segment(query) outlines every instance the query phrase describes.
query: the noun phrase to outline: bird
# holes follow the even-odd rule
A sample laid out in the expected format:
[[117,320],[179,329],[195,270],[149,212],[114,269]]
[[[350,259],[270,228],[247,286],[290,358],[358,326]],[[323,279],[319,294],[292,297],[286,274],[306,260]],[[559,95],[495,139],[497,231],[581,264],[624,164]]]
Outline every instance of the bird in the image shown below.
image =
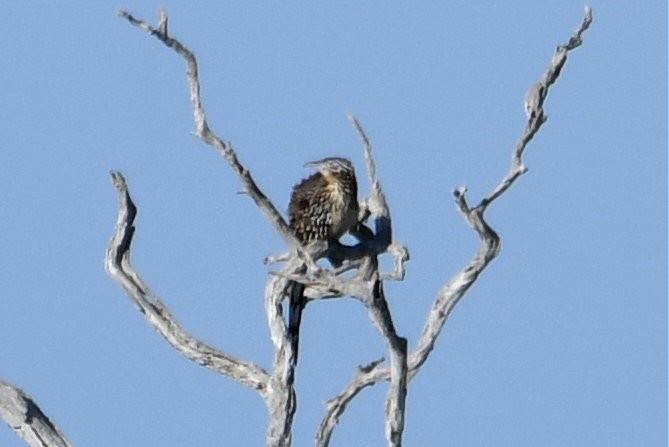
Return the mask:
[[[339,157],[330,157],[306,163],[305,167],[315,168],[316,172],[293,187],[289,205],[289,228],[301,244],[305,246],[314,241],[335,242],[357,225],[359,208],[357,197],[357,182],[353,165],[348,159]],[[295,360],[297,359],[301,315],[306,303],[304,296],[304,285],[292,281],[287,288],[290,297],[288,327],[288,335],[293,345]]]

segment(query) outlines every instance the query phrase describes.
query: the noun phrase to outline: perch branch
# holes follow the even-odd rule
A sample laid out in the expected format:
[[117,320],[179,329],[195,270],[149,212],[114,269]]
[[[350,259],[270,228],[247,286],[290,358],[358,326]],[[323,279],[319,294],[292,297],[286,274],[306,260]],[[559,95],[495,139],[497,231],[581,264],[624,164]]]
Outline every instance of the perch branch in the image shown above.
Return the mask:
[[[593,18],[591,8],[586,6],[584,20],[567,43],[558,47],[549,67],[540,80],[530,89],[526,101],[527,123],[513,153],[511,170],[493,190],[474,209],[467,204],[465,187],[460,187],[454,191],[457,206],[469,225],[477,232],[481,241],[478,251],[471,261],[446,284],[439,292],[428,315],[421,337],[408,359],[409,380],[413,377],[428,358],[448,317],[455,306],[491,261],[500,253],[500,241],[498,235],[485,221],[484,216],[487,206],[500,196],[527,170],[522,161],[522,155],[528,143],[546,120],[543,109],[543,104],[550,87],[557,79],[566,61],[568,53],[582,44],[582,35],[589,28]],[[353,398],[364,389],[381,381],[389,380],[392,375],[392,368],[377,362],[364,369],[359,368],[353,379],[340,394],[326,402],[326,411],[317,434],[317,444],[326,447],[339,418]]]
[[105,265],[107,272],[124,290],[149,322],[167,342],[189,359],[211,370],[228,377],[258,392],[265,398],[268,393],[267,387],[269,379],[269,374],[256,364],[238,359],[208,345],[187,333],[179,324],[169,311],[166,305],[155,296],[132,266],[130,261],[132,240],[135,232],[134,221],[137,213],[137,209],[130,196],[125,178],[118,172],[111,172],[112,183],[118,191],[119,199],[119,210],[116,226],[106,254]]
[[0,415],[8,425],[12,429],[31,447],[71,447],[70,443],[63,434],[42,411],[34,400],[20,389],[0,379]]
[[[390,384],[386,400],[386,436],[389,446],[401,446],[404,427],[407,375],[407,340],[397,335],[386,300],[379,270],[378,257],[390,247],[392,242],[392,230],[390,212],[376,175],[375,163],[372,154],[372,146],[360,123],[353,115],[348,115],[363,142],[368,174],[372,189],[371,195],[365,202],[368,215],[360,217],[364,219],[372,215],[375,221],[375,233],[360,227],[356,234],[363,249],[359,261],[357,274],[351,279],[345,279],[332,275],[323,275],[315,281],[326,294],[334,291],[338,294],[351,296],[360,300],[366,306],[371,321],[386,342],[390,355]],[[327,445],[335,425],[330,423],[327,430],[323,430],[322,423],[316,435],[317,445]],[[403,270],[403,259],[408,257],[406,249],[396,244],[394,254]],[[334,419],[339,418],[340,412]]]

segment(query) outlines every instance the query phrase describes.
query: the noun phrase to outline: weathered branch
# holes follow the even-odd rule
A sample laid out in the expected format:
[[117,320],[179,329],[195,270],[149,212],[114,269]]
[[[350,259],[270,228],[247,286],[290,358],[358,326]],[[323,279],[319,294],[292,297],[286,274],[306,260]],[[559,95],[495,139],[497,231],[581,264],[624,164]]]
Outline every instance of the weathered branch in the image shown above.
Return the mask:
[[[484,214],[488,206],[511,186],[519,176],[528,171],[521,159],[526,146],[546,120],[543,109],[543,104],[551,85],[557,80],[569,52],[581,45],[583,33],[588,29],[592,21],[592,9],[586,6],[585,16],[580,26],[567,43],[558,47],[549,67],[538,83],[531,89],[526,100],[527,120],[524,131],[519,140],[513,153],[511,169],[498,185],[475,208],[470,208],[465,198],[466,188],[460,186],[454,193],[458,207],[468,223],[479,235],[481,243],[475,257],[440,290],[427,318],[421,337],[408,359],[409,380],[415,375],[427,359],[452,310],[492,260],[500,253],[500,241],[498,235],[485,221]],[[365,368],[359,368],[351,381],[341,393],[326,403],[326,411],[317,434],[317,445],[326,446],[339,418],[353,398],[364,389],[379,382],[392,379],[392,368],[377,362]]]
[[[313,291],[315,286],[324,297],[347,295],[358,299],[366,306],[371,321],[386,342],[390,353],[390,384],[386,401],[386,437],[390,446],[401,446],[404,421],[407,378],[407,340],[397,335],[386,300],[378,264],[378,256],[384,253],[392,244],[392,230],[390,212],[376,175],[375,163],[372,154],[372,146],[361,125],[354,116],[350,115],[350,119],[363,142],[368,174],[372,189],[371,196],[364,201],[365,209],[360,216],[361,221],[373,215],[375,224],[375,233],[360,227],[356,234],[360,241],[358,245],[349,249],[356,254],[358,273],[352,278],[344,278],[325,272],[305,282],[308,291]],[[396,258],[396,277],[403,277],[404,263],[408,258],[408,250],[396,243],[392,252]],[[316,435],[317,445],[324,446],[328,444],[340,412],[334,419],[330,419],[326,430],[321,426]]]
[[304,252],[300,244],[290,230],[282,215],[257,185],[250,172],[239,160],[235,151],[230,143],[223,140],[210,130],[206,117],[201,95],[198,64],[195,55],[179,41],[169,36],[167,25],[168,21],[166,12],[161,9],[160,13],[159,26],[155,28],[145,21],[137,19],[127,11],[119,11],[119,15],[130,23],[148,32],[185,59],[187,66],[187,75],[190,92],[190,97],[195,127],[194,135],[219,152],[226,160],[232,169],[238,176],[244,187],[244,192],[248,194],[279,234],[291,248],[297,250],[311,269],[316,269],[315,264]]
[[[120,10],[119,15],[154,36],[182,57],[187,63],[187,77],[190,90],[190,96],[195,126],[194,135],[214,148],[223,156],[242,182],[245,191],[254,201],[261,211],[292,249],[292,253],[297,253],[300,258],[288,257],[290,267],[285,267],[285,274],[291,274],[305,262],[312,272],[320,271],[311,256],[300,244],[289,229],[282,215],[256,184],[250,172],[242,165],[230,143],[224,141],[211,131],[207,122],[202,100],[197,60],[192,52],[177,40],[168,35],[167,14],[161,9],[159,26],[155,28],[146,22],[135,18],[128,12]],[[274,369],[271,375],[262,370],[262,394],[265,399],[270,415],[267,444],[273,446],[289,446],[291,441],[292,420],[296,406],[295,392],[293,387],[295,356],[286,338],[284,321],[281,310],[281,301],[284,295],[285,278],[273,278],[268,284],[266,291],[265,304],[272,340],[275,348]]]
[[[191,103],[195,125],[194,135],[214,148],[223,156],[243,184],[245,193],[249,195],[276,230],[298,256],[289,255],[284,258],[289,262],[282,270],[283,278],[278,276],[270,280],[266,289],[265,304],[271,336],[275,349],[274,367],[271,375],[255,365],[236,359],[221,353],[224,357],[229,376],[248,385],[251,377],[250,384],[260,391],[265,399],[270,415],[267,444],[273,446],[289,446],[291,441],[292,421],[296,406],[296,399],[293,385],[296,356],[286,337],[285,321],[282,314],[281,302],[285,294],[286,276],[293,274],[305,264],[315,275],[321,270],[315,263],[310,252],[301,246],[290,230],[282,215],[258,187],[250,173],[240,162],[232,146],[224,141],[211,131],[207,122],[202,100],[197,60],[192,52],[177,40],[169,36],[167,14],[161,9],[159,23],[155,28],[146,22],[136,18],[126,11],[120,11],[119,15],[154,36],[186,60]],[[143,295],[148,295],[148,289],[132,283],[127,284],[119,280],[129,294],[137,290],[144,291]],[[166,310],[161,303],[160,307],[164,318]],[[194,353],[181,351],[188,355]]]
[[30,446],[35,447],[71,447],[70,443],[60,431],[42,411],[34,400],[20,389],[0,379],[0,415],[8,425],[12,429]]
[[[274,371],[271,375],[255,365],[232,358],[201,343],[184,333],[161,302],[150,291],[129,265],[129,249],[134,229],[132,222],[136,211],[127,193],[127,187],[120,174],[113,174],[115,184],[119,190],[121,205],[117,227],[107,258],[107,268],[151,322],[168,341],[190,358],[208,366],[216,360],[217,370],[259,391],[265,397],[271,416],[268,438],[268,445],[290,445],[292,421],[295,409],[295,395],[293,387],[295,357],[287,337],[281,304],[288,281],[295,280],[306,285],[305,296],[316,298],[349,295],[359,299],[366,305],[372,321],[387,342],[390,352],[390,366],[383,366],[379,361],[359,370],[345,391],[327,403],[327,411],[317,435],[317,445],[327,445],[338,419],[352,398],[365,387],[382,380],[391,380],[386,406],[386,434],[390,445],[401,445],[407,379],[414,375],[427,358],[452,309],[486,267],[499,253],[499,237],[485,221],[484,213],[488,205],[505,192],[526,169],[521,160],[526,146],[544,122],[543,104],[549,88],[559,76],[569,51],[580,45],[583,32],[590,26],[592,15],[588,7],[583,23],[568,43],[559,47],[547,72],[528,94],[526,105],[528,121],[514,153],[511,169],[497,187],[473,209],[467,204],[464,187],[455,191],[458,207],[468,222],[479,234],[481,245],[473,260],[440,291],[429,315],[422,335],[416,348],[407,359],[407,341],[396,334],[383,292],[377,257],[385,251],[395,255],[395,271],[384,277],[400,279],[404,277],[404,263],[408,258],[407,249],[398,244],[393,244],[390,214],[377,177],[369,140],[356,119],[350,118],[363,141],[372,194],[361,203],[360,225],[354,233],[361,243],[353,247],[331,246],[325,254],[339,267],[338,271],[323,271],[313,263],[322,253],[314,257],[297,242],[280,213],[258,187],[247,169],[240,163],[232,146],[211,132],[207,123],[201,97],[197,61],[192,52],[168,34],[167,15],[162,11],[156,28],[124,11],[118,13],[132,24],[147,31],[185,59],[195,126],[195,135],[223,155],[244,186],[245,190],[280,234],[300,257],[286,256],[269,259],[287,261],[286,265],[267,283],[265,304],[272,340],[275,347]],[[338,272],[357,267],[358,272],[351,280],[338,277]],[[361,224],[374,215],[375,232]],[[309,268],[306,274],[297,274],[304,262]],[[199,355],[203,352],[207,354],[206,365]]]
[[[349,117],[363,142],[368,174],[372,190],[371,196],[366,200],[366,207],[375,218],[375,231],[371,244],[373,251],[366,262],[359,270],[359,276],[367,280],[371,287],[367,295],[352,295],[360,298],[367,308],[371,320],[386,342],[390,353],[390,384],[386,401],[386,437],[389,446],[401,446],[404,427],[405,405],[407,389],[407,340],[397,334],[385,296],[377,256],[387,250],[392,245],[392,228],[389,208],[376,174],[376,168],[372,153],[372,145],[358,120],[351,113]],[[408,258],[408,251],[402,246],[395,244],[396,276],[403,276],[404,263]]]
[[519,177],[527,171],[522,158],[525,148],[546,120],[543,105],[551,85],[556,81],[567,58],[568,52],[580,46],[582,34],[588,29],[592,21],[592,9],[586,6],[584,19],[567,44],[558,47],[547,70],[541,78],[530,90],[525,103],[527,118],[524,130],[515,147],[509,172],[491,192],[474,208],[469,207],[466,200],[466,186],[455,189],[454,194],[458,208],[469,224],[478,233],[481,243],[478,252],[472,261],[441,289],[429,315],[421,337],[410,359],[412,370],[421,366],[433,348],[436,340],[453,308],[491,261],[500,253],[500,241],[498,235],[485,221],[484,214],[488,206],[505,192]]
[[[277,275],[268,281],[265,292],[265,309],[270,329],[271,337],[275,349],[274,362],[274,372],[271,377],[270,384],[272,392],[268,397],[267,404],[270,414],[270,418],[267,436],[267,446],[290,446],[292,437],[292,423],[296,408],[296,397],[294,387],[294,381],[296,361],[296,354],[293,350],[293,346],[288,337],[286,324],[282,314],[282,300],[289,281]],[[297,268],[302,264],[295,256],[284,268]]]
[[167,342],[189,359],[215,372],[227,376],[248,387],[258,391],[264,398],[267,394],[268,373],[253,363],[241,360],[212,347],[197,339],[185,331],[171,314],[166,305],[155,296],[132,266],[130,261],[132,240],[135,230],[134,221],[137,213],[137,209],[130,196],[127,184],[123,176],[117,172],[111,172],[112,183],[116,187],[119,197],[119,211],[115,230],[106,255],[105,265],[108,273],[124,290],[149,322]]
[[479,207],[486,207],[509,188],[520,175],[528,171],[521,160],[526,147],[547,119],[544,113],[543,105],[550,88],[558,78],[565,63],[569,52],[582,45],[582,35],[591,25],[593,18],[591,8],[586,5],[584,19],[567,43],[558,47],[547,70],[538,82],[533,85],[527,92],[525,100],[525,108],[527,119],[524,131],[517,143],[513,153],[511,169],[502,181],[480,202]]
[[408,344],[406,339],[397,335],[385,297],[382,282],[377,278],[373,284],[372,294],[363,301],[367,308],[371,319],[377,329],[386,341],[390,352],[390,384],[386,401],[386,437],[389,446],[398,447],[402,445],[402,436],[404,428],[405,405],[407,390],[408,375],[407,358],[407,348]]
[[[396,333],[383,291],[382,278],[387,277],[394,279],[404,279],[404,263],[409,259],[408,250],[400,244],[392,243],[392,230],[390,214],[380,183],[377,178],[371,143],[359,122],[353,115],[348,115],[363,142],[368,174],[372,189],[371,196],[363,200],[359,217],[360,223],[353,233],[359,239],[359,243],[352,247],[332,243],[324,254],[336,265],[341,266],[334,270],[320,270],[307,275],[296,272],[294,267],[285,268],[274,275],[283,279],[300,282],[306,286],[304,296],[313,299],[333,298],[344,296],[351,296],[361,301],[367,309],[372,322],[386,342],[390,353],[390,384],[386,404],[386,436],[391,447],[401,445],[404,422],[407,376],[407,341]],[[395,259],[395,270],[388,275],[380,274],[377,257],[388,251]],[[328,445],[331,431],[324,437],[321,429],[317,434],[317,445]],[[336,275],[355,267],[359,272],[352,278],[343,278]],[[374,216],[375,231],[373,232],[361,223]],[[270,303],[267,293],[266,302],[270,309],[278,308],[277,303]],[[278,259],[286,260],[290,258],[285,255],[271,257],[272,262]],[[285,335],[276,330],[279,337]],[[313,255],[315,260],[320,256]]]

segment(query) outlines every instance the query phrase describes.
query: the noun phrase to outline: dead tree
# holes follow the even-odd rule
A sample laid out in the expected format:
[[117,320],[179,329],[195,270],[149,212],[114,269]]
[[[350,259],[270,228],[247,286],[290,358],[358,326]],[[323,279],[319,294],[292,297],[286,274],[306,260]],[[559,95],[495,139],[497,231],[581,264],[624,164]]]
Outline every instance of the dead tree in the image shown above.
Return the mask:
[[[582,36],[592,23],[592,10],[586,6],[584,19],[567,43],[558,46],[546,72],[529,90],[525,99],[526,123],[513,151],[510,169],[494,189],[474,206],[469,205],[464,185],[454,190],[455,203],[465,220],[480,237],[479,249],[468,264],[440,289],[427,316],[422,333],[413,350],[407,352],[407,340],[397,334],[384,293],[384,280],[404,280],[408,250],[393,239],[391,214],[376,172],[371,143],[357,119],[351,115],[350,119],[362,142],[372,194],[360,202],[359,225],[355,235],[359,242],[353,246],[319,244],[302,247],[291,233],[283,216],[256,184],[250,172],[240,162],[233,147],[210,129],[203,106],[197,61],[193,53],[179,41],[168,34],[168,16],[163,10],[155,27],[123,10],[120,16],[158,39],[185,59],[196,136],[222,154],[240,180],[245,191],[290,247],[290,252],[266,258],[268,264],[283,263],[282,268],[272,273],[265,288],[265,309],[275,355],[271,369],[232,356],[195,338],[182,328],[165,304],[154,294],[131,265],[130,260],[137,208],[132,200],[125,178],[118,172],[111,172],[112,181],[118,192],[119,211],[115,229],[106,254],[106,268],[109,274],[123,289],[147,320],[171,346],[193,361],[254,390],[265,400],[270,417],[267,438],[267,446],[289,446],[297,398],[294,387],[296,354],[287,334],[287,322],[282,312],[287,284],[294,280],[305,286],[304,295],[311,301],[349,296],[360,301],[367,310],[372,323],[387,344],[389,361],[379,359],[357,368],[353,378],[341,393],[327,401],[324,416],[315,434],[316,446],[327,446],[339,419],[351,401],[364,389],[384,380],[390,382],[385,404],[386,436],[389,446],[402,445],[407,386],[427,359],[452,310],[488,265],[500,253],[500,238],[485,220],[485,213],[489,205],[505,193],[527,169],[522,161],[525,148],[546,120],[543,107],[549,90],[560,74],[570,51],[581,45]],[[59,433],[32,401],[33,414],[44,418],[25,416],[25,396],[0,381],[0,409],[5,420],[19,433],[37,429],[34,421],[46,421],[54,433]],[[377,258],[386,252],[395,258],[395,269],[391,272],[381,272]],[[324,257],[332,260],[336,268],[324,269],[315,262]],[[24,436],[30,445],[69,445],[65,439],[37,444]],[[345,278],[339,274],[354,271],[353,275]],[[24,396],[20,400],[6,396]]]

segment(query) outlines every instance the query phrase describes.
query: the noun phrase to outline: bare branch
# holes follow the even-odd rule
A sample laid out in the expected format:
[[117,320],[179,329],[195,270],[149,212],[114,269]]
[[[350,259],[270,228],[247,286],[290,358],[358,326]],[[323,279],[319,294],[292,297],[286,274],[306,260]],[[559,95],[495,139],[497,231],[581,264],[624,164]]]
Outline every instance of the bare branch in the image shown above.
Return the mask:
[[42,411],[34,400],[20,389],[0,379],[0,415],[8,425],[12,429],[29,445],[33,447],[71,447],[70,443],[66,438]]
[[380,186],[377,179],[375,162],[372,155],[372,145],[360,123],[352,113],[349,113],[349,118],[363,142],[364,148],[364,155],[366,162],[368,177],[371,185],[374,190],[379,190]]
[[190,96],[195,126],[194,135],[218,151],[226,160],[232,169],[238,176],[244,187],[244,192],[249,195],[279,234],[291,248],[297,250],[311,269],[316,269],[315,264],[302,249],[301,245],[289,229],[287,224],[282,215],[257,185],[249,170],[241,164],[231,144],[224,141],[211,131],[208,125],[202,99],[198,65],[195,55],[179,41],[169,36],[167,28],[167,14],[161,9],[159,27],[155,28],[145,21],[136,18],[128,12],[121,10],[118,14],[132,24],[146,31],[172,49],[186,61],[188,69],[187,75],[190,91]]
[[393,256],[395,260],[394,270],[389,273],[383,273],[381,279],[386,280],[403,281],[406,273],[405,264],[410,258],[408,250],[405,246],[395,243],[393,243],[388,247],[387,252]]
[[[502,179],[499,185],[474,208],[469,207],[466,198],[466,187],[455,189],[454,194],[458,208],[468,223],[477,233],[482,241],[474,258],[441,289],[429,313],[421,336],[415,348],[408,358],[408,374],[410,380],[416,374],[427,359],[448,317],[455,306],[491,261],[500,253],[500,239],[493,229],[485,222],[484,215],[487,206],[504,193],[526,169],[522,161],[522,155],[526,146],[545,121],[543,106],[549,87],[556,81],[566,60],[568,52],[581,45],[583,33],[588,29],[592,21],[592,9],[586,6],[584,19],[567,44],[558,47],[550,65],[541,79],[530,91],[526,100],[527,122],[513,154],[511,171]],[[391,380],[393,365],[389,367],[379,363],[374,363],[364,370],[359,369],[353,380],[348,384],[342,393],[327,402],[325,414],[317,434],[317,446],[327,446],[333,430],[351,400],[362,390],[383,380]]]
[[[325,403],[326,413],[322,421],[316,434],[316,447],[328,447],[332,434],[338,423],[339,419],[355,396],[365,388],[373,385],[383,378],[378,374],[379,369],[378,366],[385,360],[382,358],[365,366],[361,366],[357,368],[355,376],[343,392],[335,397],[330,399]],[[375,375],[378,376],[375,380]]]
[[[297,362],[297,340],[292,340],[283,313],[282,302],[292,281],[306,283],[308,276],[304,272],[304,261],[293,255],[288,257],[287,262],[279,272],[274,272],[265,289],[265,309],[271,336],[275,351],[273,366],[273,372],[270,382],[271,395],[267,399],[268,408],[271,416],[268,430],[267,443],[272,446],[289,446],[292,438],[292,424],[297,405],[297,400],[294,385]],[[327,248],[316,242],[305,247],[307,254],[314,259],[318,259],[325,254]],[[313,271],[314,278],[327,274],[324,270]]]
[[[270,414],[270,418],[267,436],[267,446],[290,446],[292,437],[291,431],[293,419],[296,409],[296,397],[294,387],[294,383],[296,360],[296,354],[293,350],[293,345],[289,339],[285,321],[282,314],[282,302],[285,291],[288,285],[288,280],[279,276],[275,276],[268,281],[265,292],[265,308],[273,344],[275,348],[274,369],[269,385],[272,392],[268,395],[267,404]],[[293,268],[298,268],[303,264],[295,257],[283,268],[287,270]]]
[[404,427],[405,404],[407,389],[407,375],[408,371],[407,362],[407,340],[397,335],[387,303],[383,289],[383,283],[377,279],[374,284],[370,299],[363,300],[367,308],[371,319],[377,329],[386,341],[390,352],[390,384],[386,401],[386,437],[389,446],[397,447],[401,446]]
[[[376,173],[370,142],[357,119],[350,114],[351,121],[363,141],[372,194],[361,203],[360,224],[353,233],[361,242],[355,247],[330,247],[315,257],[301,246],[292,234],[281,214],[257,186],[249,172],[239,161],[231,145],[212,133],[207,123],[201,96],[197,61],[192,52],[168,34],[168,17],[162,10],[157,29],[124,11],[118,13],[132,24],[148,32],[185,59],[188,67],[187,71],[196,136],[221,153],[243,183],[245,190],[284,239],[300,257],[285,255],[268,258],[268,262],[286,261],[286,265],[268,283],[265,294],[265,304],[272,340],[275,347],[274,371],[271,376],[256,365],[238,360],[205,345],[184,333],[162,303],[154,296],[130,266],[129,255],[136,209],[130,199],[125,182],[120,174],[112,174],[120,196],[121,208],[116,232],[107,255],[107,270],[118,281],[148,319],[170,343],[190,358],[256,389],[265,397],[271,416],[268,438],[269,445],[290,445],[291,429],[296,403],[293,385],[296,356],[287,337],[281,304],[288,282],[294,280],[306,285],[305,296],[320,297],[349,295],[360,299],[367,308],[372,322],[387,342],[390,352],[390,367],[377,362],[359,370],[351,384],[337,397],[329,401],[327,411],[317,435],[318,445],[327,445],[338,419],[352,398],[364,388],[384,379],[391,382],[386,403],[386,435],[390,445],[400,445],[404,423],[404,409],[407,379],[414,375],[427,358],[451,310],[485,268],[500,253],[499,237],[485,221],[484,214],[488,205],[507,190],[526,169],[521,160],[526,146],[545,121],[543,104],[549,88],[556,80],[566,60],[567,53],[581,44],[582,35],[592,21],[591,9],[586,8],[586,18],[568,43],[559,47],[547,72],[528,94],[526,105],[528,121],[514,153],[510,171],[495,189],[474,208],[470,208],[465,197],[466,187],[454,191],[458,207],[469,224],[479,235],[482,244],[473,260],[440,291],[429,315],[422,335],[414,352],[407,358],[407,341],[396,333],[383,291],[381,278],[402,279],[408,252],[405,247],[392,243],[392,229],[390,213]],[[379,273],[377,256],[387,251],[395,257],[395,271],[384,277]],[[321,271],[313,260],[325,254],[339,267],[336,271]],[[353,279],[343,279],[336,274],[355,267],[359,271]],[[370,216],[375,216],[375,233],[362,224]],[[307,274],[300,273],[304,262],[309,268]],[[207,359],[205,365],[202,355],[204,351]]]
[[238,359],[208,345],[187,333],[170,313],[166,305],[155,296],[131,265],[130,260],[132,239],[135,231],[134,220],[138,211],[130,196],[125,179],[119,172],[111,172],[112,182],[119,194],[119,211],[115,231],[111,239],[105,262],[107,272],[124,290],[149,322],[167,342],[189,359],[215,372],[227,376],[244,385],[259,392],[265,398],[268,393],[269,374],[260,367],[252,363]]
[[[377,253],[382,254],[392,242],[392,230],[389,211],[382,188],[376,176],[376,165],[373,156],[371,143],[360,123],[353,114],[349,114],[349,118],[355,128],[363,143],[364,155],[366,161],[368,176],[372,190],[371,196],[365,199],[361,208],[364,212],[376,216],[375,222],[376,226],[375,230],[375,242]],[[366,214],[359,219],[362,221],[366,220],[368,214]]]
[[[334,290],[337,296],[347,295],[359,299],[367,308],[370,319],[377,330],[386,342],[390,353],[390,369],[385,371],[389,374],[390,384],[386,401],[386,436],[390,446],[400,446],[404,427],[405,402],[406,398],[408,370],[407,357],[407,340],[397,335],[383,290],[383,284],[378,278],[378,269],[371,280],[354,279],[343,279],[336,277],[322,279],[318,285],[325,290]],[[361,384],[361,389],[348,389],[341,395],[329,401],[327,415],[323,420],[316,435],[317,445],[326,446],[340,416],[348,403],[363,387],[371,385],[376,382],[363,383],[370,373],[375,375],[377,363],[373,363],[369,366],[361,369],[355,379],[355,383]]]
[[[369,247],[358,268],[358,274],[352,279],[329,278],[325,283],[331,287],[338,283],[342,293],[360,299],[367,309],[370,319],[387,344],[390,354],[390,384],[386,400],[386,438],[390,446],[401,446],[404,423],[407,377],[407,340],[397,334],[385,296],[377,259],[392,244],[392,228],[390,214],[381,186],[377,178],[375,164],[372,154],[372,145],[364,130],[352,113],[349,117],[362,140],[369,178],[372,188],[371,196],[366,200],[367,208],[375,218],[375,234],[359,234],[362,243]],[[333,419],[321,424],[316,439],[329,440],[333,428]],[[403,254],[408,254],[407,249],[396,244],[395,252],[399,254],[399,270],[403,269]],[[322,432],[323,428],[331,432]]]
[[[154,36],[186,60],[191,103],[195,125],[194,135],[214,148],[223,156],[244,185],[244,192],[252,198],[261,211],[292,249],[292,254],[269,258],[265,262],[275,262],[279,259],[288,261],[281,274],[269,281],[265,295],[265,306],[272,339],[275,349],[274,369],[271,375],[255,365],[216,351],[199,342],[198,350],[184,350],[190,345],[186,341],[192,338],[182,331],[160,302],[153,296],[143,284],[124,284],[123,275],[111,269],[131,297],[138,302],[141,310],[148,316],[150,312],[157,313],[159,318],[154,317],[150,320],[170,343],[190,358],[201,363],[199,350],[205,349],[209,357],[219,360],[216,369],[238,381],[258,390],[265,399],[270,415],[267,443],[271,446],[289,446],[291,441],[292,420],[296,407],[296,398],[293,386],[296,354],[287,338],[281,303],[284,297],[287,284],[286,276],[293,274],[305,265],[316,275],[320,270],[314,261],[311,252],[302,247],[290,230],[282,215],[257,185],[249,172],[240,162],[231,144],[224,141],[210,130],[202,102],[197,60],[192,52],[177,40],[168,35],[167,14],[161,9],[159,26],[155,28],[125,11],[118,12],[120,16]],[[172,333],[159,329],[165,319],[180,335],[179,340],[167,339]],[[317,254],[316,259],[323,254]]]
[[494,190],[483,199],[479,205],[485,208],[511,186],[520,175],[524,174],[527,170],[522,161],[522,156],[526,147],[547,119],[544,113],[543,105],[550,88],[558,78],[565,63],[569,52],[582,44],[582,35],[589,27],[593,19],[591,7],[586,6],[584,19],[569,41],[565,44],[558,46],[549,67],[540,80],[531,87],[526,95],[525,108],[527,119],[525,129],[518,141],[512,159],[512,163],[510,171]]
[[499,253],[501,247],[498,235],[485,221],[484,214],[489,204],[502,195],[515,181],[518,177],[527,171],[522,159],[526,146],[545,121],[543,106],[549,87],[556,81],[567,58],[567,53],[580,45],[582,33],[587,30],[592,21],[592,9],[586,6],[584,21],[569,42],[558,47],[550,65],[541,79],[530,91],[530,100],[526,101],[527,119],[524,131],[517,143],[512,159],[511,169],[497,187],[474,208],[469,207],[466,200],[466,187],[455,189],[454,194],[459,209],[469,224],[478,234],[482,242],[474,259],[450,281],[440,291],[429,315],[421,337],[410,359],[410,366],[412,370],[421,366],[433,348],[436,340],[453,308],[486,267]]

